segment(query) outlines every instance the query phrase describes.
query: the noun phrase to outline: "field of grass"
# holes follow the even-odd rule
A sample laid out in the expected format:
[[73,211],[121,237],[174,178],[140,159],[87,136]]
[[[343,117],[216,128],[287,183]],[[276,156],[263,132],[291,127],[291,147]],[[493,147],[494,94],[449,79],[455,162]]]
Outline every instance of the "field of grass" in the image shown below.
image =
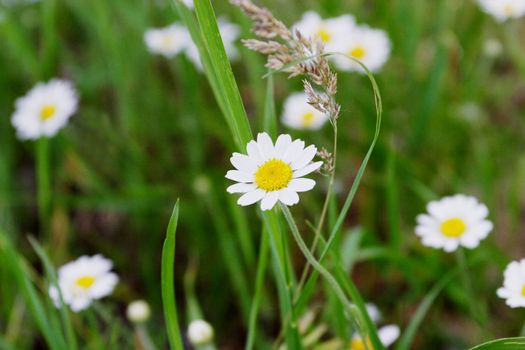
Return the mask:
[[[0,1],[0,349],[168,349],[191,349],[275,349],[350,349],[354,334],[372,339],[365,348],[381,350],[374,325],[364,311],[363,302],[376,304],[383,316],[379,325],[396,324],[402,333],[390,349],[463,350],[494,339],[525,336],[524,308],[509,308],[495,292],[503,283],[503,271],[510,262],[525,257],[525,18],[499,22],[481,10],[475,0],[258,0],[289,27],[310,9],[327,18],[351,13],[359,23],[385,30],[393,44],[389,61],[372,76],[338,71],[337,102],[342,106],[337,125],[337,160],[333,187],[327,174],[310,174],[317,183],[313,190],[301,194],[298,205],[261,212],[258,205],[243,207],[226,190],[233,182],[225,178],[233,151],[245,153],[245,144],[263,130],[274,136],[284,133],[333,152],[333,129],[330,123],[315,131],[289,129],[280,122],[284,101],[291,93],[303,91],[302,79],[277,72],[267,75],[266,58],[236,43],[239,54],[230,71],[211,10],[241,27],[240,39],[254,38],[249,18],[226,0],[195,0],[195,12],[176,0],[64,0]],[[415,233],[416,215],[426,212],[427,202],[458,193],[470,194],[486,205],[495,229],[474,249],[461,248],[451,253],[425,246]],[[55,137],[21,141],[11,123],[16,101],[39,82],[56,78],[71,80],[79,96],[78,111]],[[99,254],[111,260],[119,281],[113,293],[80,312],[55,307],[47,294],[60,266],[83,255]],[[143,38],[146,29],[175,23],[186,24],[198,38],[205,70],[200,70],[183,53],[170,58],[149,53]],[[186,335],[189,322],[204,318],[214,329],[213,343],[191,347]],[[307,261],[294,236],[298,232],[308,247],[312,244],[327,192],[332,193],[317,247]],[[126,318],[126,305],[139,298],[149,302],[152,317],[137,325]],[[525,349],[523,339],[491,349]],[[308,284],[301,284],[303,271],[316,260],[322,265],[308,267]],[[381,129],[374,146],[379,120]]]

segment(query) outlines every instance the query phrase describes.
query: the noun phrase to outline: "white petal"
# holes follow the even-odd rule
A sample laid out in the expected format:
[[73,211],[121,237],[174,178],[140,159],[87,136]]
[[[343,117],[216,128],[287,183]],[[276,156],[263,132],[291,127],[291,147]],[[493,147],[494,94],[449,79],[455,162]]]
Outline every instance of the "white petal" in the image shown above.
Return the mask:
[[238,153],[233,153],[232,158],[231,156],[230,161],[234,167],[238,170],[243,171],[248,173],[252,173],[256,171],[257,167],[254,161],[253,161],[246,155]]
[[266,191],[265,191],[261,189],[255,189],[254,191],[248,192],[243,195],[238,199],[237,204],[244,206],[250,205],[260,200],[266,195]]
[[304,147],[304,141],[303,141],[299,139],[293,141],[286,151],[282,159],[284,161],[288,163],[289,163],[296,159],[298,156],[302,151]]
[[279,191],[279,200],[286,205],[291,206],[297,204],[299,201],[299,197],[297,193],[289,188],[284,188]]
[[267,133],[263,132],[264,133],[259,133],[257,137],[257,142],[261,156],[266,160],[271,158],[274,157],[274,148],[273,143],[270,137]]
[[318,161],[320,162],[315,162],[308,165],[302,168],[295,170],[294,173],[293,177],[296,178],[304,176],[314,171],[315,171],[321,167],[323,163],[322,161]]
[[248,155],[253,161],[257,166],[262,164],[265,160],[260,153],[258,146],[256,141],[253,140],[248,143],[246,147]]
[[273,192],[268,192],[265,197],[261,200],[261,208],[263,211],[267,210],[272,209],[277,202],[279,198],[279,191],[271,191]]
[[232,185],[227,188],[227,192],[230,193],[244,193],[252,191],[256,189],[256,185],[251,183],[250,184],[244,183],[238,183]]
[[298,179],[292,179],[288,185],[289,186],[287,187],[296,192],[303,192],[311,190],[315,185],[316,183],[314,180],[305,178],[300,178]]
[[396,341],[400,334],[400,330],[398,326],[394,325],[387,325],[378,330],[378,335],[382,344],[386,347],[388,347]]
[[291,166],[293,170],[296,170],[304,167],[309,163],[310,163],[315,156],[317,152],[317,148],[313,145],[310,145],[304,149],[302,153],[297,159],[293,160],[292,161]]
[[285,152],[290,146],[292,142],[291,136],[287,134],[282,134],[277,138],[274,149],[274,155],[277,157],[283,157]]
[[253,182],[254,180],[254,176],[253,174],[249,174],[242,171],[234,170],[229,170],[226,175],[225,177],[231,180],[244,183]]

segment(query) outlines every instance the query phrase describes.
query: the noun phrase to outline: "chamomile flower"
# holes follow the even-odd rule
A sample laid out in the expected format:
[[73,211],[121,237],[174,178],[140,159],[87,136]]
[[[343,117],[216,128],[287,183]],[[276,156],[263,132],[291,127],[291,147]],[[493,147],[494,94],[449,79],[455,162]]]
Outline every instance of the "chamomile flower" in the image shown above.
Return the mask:
[[[239,53],[235,43],[238,38],[240,34],[240,30],[239,26],[228,21],[222,18],[218,18],[218,24],[219,30],[227,55],[230,60],[234,60],[238,58]],[[194,64],[201,72],[203,68],[200,58],[199,52],[197,46],[191,41],[190,41],[185,51],[186,55]]]
[[525,13],[525,0],[478,0],[481,7],[485,12],[493,16],[497,21],[502,22],[510,19],[522,17]]
[[313,107],[308,103],[308,99],[306,93],[294,93],[288,97],[284,104],[284,109],[282,119],[283,124],[291,128],[298,129],[304,129],[317,130],[321,128],[329,118],[328,114],[322,113]]
[[506,299],[506,304],[512,308],[525,307],[525,259],[518,261],[514,261],[509,264],[504,271],[504,281],[503,286],[497,290],[497,295],[501,298]]
[[212,326],[207,322],[203,320],[194,320],[189,324],[188,329],[188,338],[191,344],[195,346],[203,345],[209,343],[213,340],[214,332]]
[[146,31],[144,35],[144,40],[149,51],[154,54],[159,54],[164,56],[167,58],[171,58],[184,50],[189,44],[191,42],[189,34],[186,28],[178,24],[173,24],[163,28],[153,28]]
[[53,79],[47,83],[39,83],[24,96],[16,100],[15,104],[16,108],[11,120],[12,124],[17,131],[18,139],[25,140],[29,139],[33,140],[43,136],[48,137],[52,137],[62,128],[66,125],[70,117],[76,112],[78,103],[78,98],[75,90],[71,82],[57,79]]
[[475,197],[458,194],[453,196],[445,197],[438,201],[433,201],[427,204],[427,208],[428,214],[422,214],[417,216],[417,225],[415,229],[416,235],[420,236],[424,245],[436,248],[441,248],[448,252],[454,251],[460,246],[471,249],[477,247],[481,240],[485,239],[492,230],[493,226],[492,222],[487,220],[488,210],[486,206],[478,201]]
[[284,134],[279,136],[274,145],[268,133],[258,133],[257,141],[253,140],[247,144],[247,155],[234,153],[230,160],[236,170],[227,171],[226,178],[239,182],[226,188],[229,193],[243,193],[237,203],[242,206],[251,205],[261,200],[261,210],[270,210],[279,201],[286,205],[290,206],[299,202],[298,192],[303,192],[313,189],[316,181],[302,177],[322,167],[322,161],[311,162],[317,152],[317,148],[313,145],[306,147],[304,141],[297,139],[293,141],[289,135]]
[[354,61],[343,56],[344,55],[358,60],[366,66],[372,72],[378,72],[388,60],[391,50],[391,43],[389,38],[385,31],[379,29],[375,29],[364,26],[360,26],[355,28],[348,36],[344,38],[338,46],[339,50],[343,55],[335,55],[331,58],[338,69],[345,71],[355,71],[360,73],[364,73],[363,68]]
[[[115,273],[111,272],[112,264],[111,260],[105,258],[101,255],[95,255],[93,256],[83,256],[62,266],[58,271],[58,284],[65,304],[69,305],[71,309],[75,312],[85,309],[91,304],[93,300],[100,299],[112,293],[114,288],[118,282],[118,277]],[[58,307],[60,304],[60,297],[59,292],[56,286],[51,286],[49,290],[50,296]]]
[[[384,347],[388,347],[396,341],[400,334],[400,330],[398,326],[394,325],[388,325],[381,327],[378,331],[378,336],[380,340]],[[352,338],[350,345],[350,350],[358,350],[373,349],[370,339],[367,339],[367,345],[365,348],[365,343],[362,337],[356,334]]]

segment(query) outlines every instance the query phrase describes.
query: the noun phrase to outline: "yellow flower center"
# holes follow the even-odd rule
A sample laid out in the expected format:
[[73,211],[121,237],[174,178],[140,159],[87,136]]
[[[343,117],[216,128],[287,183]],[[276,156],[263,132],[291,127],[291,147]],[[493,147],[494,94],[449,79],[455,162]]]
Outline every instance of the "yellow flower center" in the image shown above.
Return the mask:
[[304,114],[303,113],[302,119],[302,123],[301,123],[303,127],[308,127],[312,125],[315,116],[313,112],[308,112]]
[[95,280],[95,278],[91,276],[85,276],[78,278],[75,282],[76,285],[85,289],[86,289],[92,286]]
[[[363,339],[359,337],[356,337],[352,339],[350,345],[350,350],[366,350],[365,345]],[[367,346],[369,350],[373,350],[373,346],[369,338],[367,338]]]
[[464,221],[462,219],[458,218],[452,218],[446,220],[442,222],[440,229],[443,234],[444,235],[448,237],[458,237],[462,235],[465,231],[466,229],[466,225]]
[[504,11],[505,15],[510,16],[514,14],[514,6],[511,4],[506,4],[504,7]]
[[365,48],[362,46],[356,46],[349,51],[348,55],[357,59],[362,59],[366,54]]
[[162,47],[167,50],[169,50],[173,44],[173,40],[172,36],[166,35],[162,38]]
[[40,112],[40,119],[43,121],[45,121],[52,117],[55,114],[56,110],[56,106],[54,105],[46,105],[44,106],[43,106]]
[[317,32],[318,37],[322,40],[322,42],[326,43],[330,41],[331,40],[331,36],[329,32],[324,28],[320,28]]
[[286,187],[292,178],[293,172],[291,168],[288,164],[281,160],[277,159],[271,159],[266,162],[259,167],[255,174],[255,181],[259,188],[269,192],[278,190]]
[[522,290],[521,294],[522,292],[522,296],[524,296],[525,298],[525,285],[523,285]]

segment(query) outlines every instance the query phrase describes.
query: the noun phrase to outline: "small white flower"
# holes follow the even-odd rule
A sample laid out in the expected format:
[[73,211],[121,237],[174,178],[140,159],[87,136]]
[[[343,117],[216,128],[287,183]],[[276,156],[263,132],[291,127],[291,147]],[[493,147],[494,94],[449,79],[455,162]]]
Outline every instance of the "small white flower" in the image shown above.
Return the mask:
[[191,41],[189,34],[186,28],[178,24],[173,24],[163,28],[153,28],[146,31],[144,35],[144,40],[149,51],[154,54],[159,54],[164,56],[167,58],[171,58],[184,50],[188,46]]
[[[338,46],[338,51],[347,56],[358,60],[366,66],[372,72],[378,72],[388,60],[391,50],[391,43],[389,38],[385,31],[379,29],[375,29],[364,26],[355,27],[352,32],[347,35]],[[363,68],[352,60],[340,55],[334,55],[332,59],[337,68],[344,71],[355,71],[360,73],[364,73]]]
[[510,19],[522,17],[525,13],[525,0],[478,0],[481,7],[485,12],[493,16],[497,21],[502,22]]
[[321,128],[329,118],[328,114],[322,113],[310,105],[308,102],[307,94],[303,92],[304,93],[294,93],[287,98],[284,104],[284,109],[282,119],[283,124],[291,128],[298,129],[304,129],[317,130]]
[[302,177],[322,167],[322,162],[311,162],[317,152],[317,148],[313,145],[306,147],[304,141],[299,139],[292,141],[290,135],[283,134],[278,137],[274,145],[268,133],[259,133],[256,141],[252,140],[247,145],[247,155],[234,153],[230,160],[236,170],[227,171],[226,178],[239,182],[226,188],[229,193],[244,193],[237,202],[241,206],[251,205],[261,200],[261,210],[270,210],[279,201],[286,205],[290,206],[299,202],[298,192],[303,192],[313,189],[316,181]]
[[[58,284],[65,304],[69,305],[71,309],[75,312],[81,311],[89,306],[93,300],[100,299],[112,293],[114,288],[118,282],[118,277],[115,273],[111,272],[112,264],[111,260],[105,258],[101,255],[83,256],[62,266],[58,271]],[[58,290],[55,285],[49,288],[50,296],[58,307],[60,306],[60,298]]]
[[518,261],[514,261],[509,264],[504,271],[504,281],[503,286],[497,290],[497,295],[501,298],[506,299],[506,304],[512,308],[525,307],[525,259]]
[[144,323],[150,318],[151,312],[149,304],[143,300],[135,300],[129,304],[126,311],[126,315],[129,320],[134,323]]
[[[240,34],[240,30],[239,26],[228,21],[222,18],[218,18],[218,24],[219,30],[227,55],[230,60],[234,60],[238,58],[239,53],[235,44]],[[192,61],[197,68],[202,72],[203,68],[200,58],[199,52],[197,46],[190,40],[187,47],[185,52],[187,57]]]
[[78,103],[78,98],[75,90],[71,82],[57,79],[53,79],[47,83],[39,83],[24,96],[16,100],[16,109],[11,120],[12,124],[17,131],[18,139],[25,140],[29,139],[33,140],[43,136],[48,137],[52,137],[62,128],[66,125],[70,117],[76,112]]
[[305,12],[300,21],[296,23],[293,27],[306,37],[311,37],[316,36],[324,43],[326,52],[341,52],[341,43],[348,38],[348,34],[352,32],[356,24],[353,16],[349,15],[344,15],[333,18],[323,19],[316,13],[312,11]]
[[365,306],[368,313],[373,323],[374,322],[376,324],[379,322],[382,316],[380,311],[376,305],[372,303],[366,303]]
[[[394,325],[386,325],[388,326],[381,327],[378,331],[378,336],[380,340],[384,347],[388,347],[396,341],[400,334],[400,330],[398,326]],[[350,350],[365,350],[366,348],[364,343],[363,338],[356,334],[352,338],[350,345]],[[367,344],[367,349],[373,349],[370,339],[368,339]]]
[[433,201],[427,204],[427,208],[428,214],[422,214],[417,216],[417,225],[415,229],[415,233],[420,236],[424,245],[436,248],[441,248],[448,252],[454,251],[460,246],[471,249],[477,247],[481,240],[485,239],[492,230],[493,226],[492,222],[487,220],[488,210],[486,206],[480,202],[474,197],[459,194],[454,196],[445,197],[438,201]]
[[212,341],[214,333],[212,326],[207,322],[203,320],[194,320],[189,324],[188,331],[188,338],[191,344],[195,346],[200,345],[206,344]]
[[503,46],[501,42],[498,39],[494,38],[489,38],[484,42],[483,47],[483,51],[485,55],[491,58],[495,58],[499,56],[500,56],[503,51]]

